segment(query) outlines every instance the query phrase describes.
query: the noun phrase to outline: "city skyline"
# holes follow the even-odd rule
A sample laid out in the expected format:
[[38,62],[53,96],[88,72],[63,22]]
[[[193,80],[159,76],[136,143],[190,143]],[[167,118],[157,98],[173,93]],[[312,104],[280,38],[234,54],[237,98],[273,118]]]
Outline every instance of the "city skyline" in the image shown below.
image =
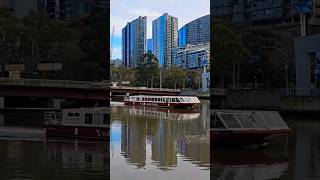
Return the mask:
[[[178,29],[195,19],[210,14],[210,1],[206,0],[200,0],[196,3],[190,0],[164,0],[160,2],[156,1],[138,0],[133,2],[128,0],[120,0],[116,1],[111,1],[110,6],[111,11],[110,24],[110,39],[111,37],[110,45],[113,49],[112,54],[112,59],[122,59],[121,54],[121,29],[126,26],[127,23],[132,21],[140,16],[147,16],[147,39],[152,38],[152,21],[153,21],[165,13],[167,13],[178,18]],[[114,28],[114,36],[112,39],[113,26]],[[176,4],[181,4],[181,6],[177,7]]]

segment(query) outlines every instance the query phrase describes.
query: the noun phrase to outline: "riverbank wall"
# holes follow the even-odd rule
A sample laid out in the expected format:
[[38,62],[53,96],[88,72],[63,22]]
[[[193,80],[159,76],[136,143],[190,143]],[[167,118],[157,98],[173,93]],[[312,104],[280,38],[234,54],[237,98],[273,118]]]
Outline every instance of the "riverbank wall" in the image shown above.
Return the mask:
[[231,109],[246,109],[267,110],[288,111],[297,112],[295,111],[304,112],[320,112],[320,97],[316,96],[289,96],[279,90],[229,90],[225,96],[213,99],[214,103],[214,108]]

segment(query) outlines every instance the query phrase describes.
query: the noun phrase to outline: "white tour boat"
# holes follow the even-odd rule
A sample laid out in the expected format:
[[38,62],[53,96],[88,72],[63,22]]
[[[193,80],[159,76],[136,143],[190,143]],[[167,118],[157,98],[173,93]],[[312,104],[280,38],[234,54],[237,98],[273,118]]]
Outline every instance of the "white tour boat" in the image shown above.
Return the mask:
[[125,97],[124,102],[125,105],[144,106],[166,107],[191,107],[196,104],[200,104],[201,103],[199,99],[197,97],[189,96],[150,96],[142,95],[139,95],[135,96],[131,96]]

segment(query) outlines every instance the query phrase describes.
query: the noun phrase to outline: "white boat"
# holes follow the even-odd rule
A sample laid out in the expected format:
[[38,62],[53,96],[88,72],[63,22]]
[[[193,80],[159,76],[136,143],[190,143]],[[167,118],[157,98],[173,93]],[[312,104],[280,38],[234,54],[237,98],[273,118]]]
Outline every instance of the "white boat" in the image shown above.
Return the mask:
[[139,95],[137,96],[131,96],[125,97],[124,102],[125,105],[142,106],[164,107],[191,107],[196,104],[200,104],[201,103],[199,99],[197,97],[193,96],[153,96]]

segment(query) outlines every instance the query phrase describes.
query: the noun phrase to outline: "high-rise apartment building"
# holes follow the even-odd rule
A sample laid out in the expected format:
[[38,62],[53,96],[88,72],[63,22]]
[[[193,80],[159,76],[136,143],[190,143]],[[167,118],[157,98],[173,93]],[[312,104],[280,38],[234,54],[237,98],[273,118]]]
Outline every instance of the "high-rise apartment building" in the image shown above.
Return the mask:
[[192,45],[189,44],[185,47],[174,48],[173,51],[172,55],[173,59],[173,65],[177,67],[188,69],[197,69],[202,68],[205,64],[209,64],[210,60],[210,43],[200,43],[202,44]]
[[[291,23],[299,22],[299,13],[296,7],[297,3],[302,0],[235,0],[215,0],[211,2],[211,15],[218,17],[227,17],[235,23],[255,24],[268,24]],[[308,15],[309,19],[309,23],[314,24],[320,24],[320,0],[309,0],[313,2],[313,12]]]
[[184,47],[188,44],[193,44],[206,43],[210,41],[210,15],[207,15],[196,19],[182,27],[178,32],[178,46],[180,47]]
[[158,58],[160,65],[165,67],[166,68],[170,68],[172,65],[172,49],[177,47],[178,45],[178,32],[177,34],[178,26],[178,19],[175,17],[168,15],[168,13],[164,13],[164,14],[152,22],[152,28],[153,50],[153,54]]
[[38,10],[42,12],[43,15],[47,15],[49,18],[54,19],[58,19],[62,20],[67,18],[78,17],[84,15],[95,15],[100,13],[104,13],[108,7],[108,1],[106,0],[38,0]]
[[140,16],[139,18],[134,20],[131,22],[127,23],[127,24],[122,30],[122,58],[125,66],[128,67],[136,67],[139,65],[141,56],[146,53],[146,37],[147,31],[146,27],[147,23],[147,17],[142,17]]

